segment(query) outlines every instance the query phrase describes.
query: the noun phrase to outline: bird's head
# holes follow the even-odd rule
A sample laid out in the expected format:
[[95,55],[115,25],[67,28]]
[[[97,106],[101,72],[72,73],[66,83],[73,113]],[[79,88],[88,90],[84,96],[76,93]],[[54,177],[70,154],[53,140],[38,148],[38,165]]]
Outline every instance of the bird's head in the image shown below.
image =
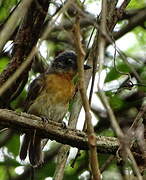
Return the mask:
[[[56,57],[52,63],[52,64],[51,68],[54,69],[52,70],[58,73],[67,73],[76,74],[78,69],[77,66],[77,56],[75,52],[73,51],[66,51],[62,53],[61,53]],[[84,65],[84,69],[86,70],[92,68],[88,65]]]

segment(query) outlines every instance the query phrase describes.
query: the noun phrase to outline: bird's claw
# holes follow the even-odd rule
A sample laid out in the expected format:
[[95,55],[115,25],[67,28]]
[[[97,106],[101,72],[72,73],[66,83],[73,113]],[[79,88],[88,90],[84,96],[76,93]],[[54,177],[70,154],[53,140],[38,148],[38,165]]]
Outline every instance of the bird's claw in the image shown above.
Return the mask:
[[62,121],[61,126],[64,130],[65,128],[66,130],[67,126],[65,122],[63,122]]
[[45,123],[48,123],[49,119],[45,116],[40,117],[43,119],[41,120]]

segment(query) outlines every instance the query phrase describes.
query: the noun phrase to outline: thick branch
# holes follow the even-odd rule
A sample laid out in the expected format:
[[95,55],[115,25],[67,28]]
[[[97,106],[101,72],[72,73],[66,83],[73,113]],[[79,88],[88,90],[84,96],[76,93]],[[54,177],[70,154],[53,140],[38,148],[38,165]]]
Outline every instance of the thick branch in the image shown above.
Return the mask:
[[[20,66],[24,61],[25,63],[26,58],[32,49],[36,44],[40,35],[41,29],[44,22],[45,16],[46,18],[48,8],[50,1],[46,0],[44,0],[40,2],[41,8],[37,5],[35,1],[32,2],[24,18],[22,23],[19,28],[19,32],[18,30],[14,43],[14,46],[12,54],[13,57],[11,61],[8,65],[6,69],[0,74],[0,82],[1,86],[13,75],[16,70],[20,68]],[[3,95],[2,99],[5,104],[5,99],[7,99],[7,103],[16,98],[21,92],[23,88],[26,83],[28,74],[30,67],[24,71],[13,83],[10,87],[6,89]],[[17,21],[15,18],[14,20],[17,25]],[[6,27],[9,28],[8,26],[6,23]]]
[[[38,134],[43,138],[48,138],[52,140],[55,140],[63,144],[67,144],[73,146],[71,147],[76,147],[83,150],[88,150],[88,146],[87,137],[85,133],[77,130],[62,128],[62,124],[61,126],[60,123],[57,123],[50,121],[47,123],[43,122],[41,118],[36,116],[20,112],[11,111],[6,109],[0,109],[0,125],[1,125],[5,127],[10,127],[22,133],[29,131],[34,128],[37,129]],[[97,136],[97,151],[103,153],[115,154],[119,146],[119,143],[116,138],[112,137]]]
[[[119,20],[128,20],[137,15],[146,8],[146,7],[141,8],[135,9],[125,10],[122,16]],[[117,13],[118,13],[118,12],[117,11]]]
[[138,26],[143,24],[145,22],[146,16],[146,8],[143,9],[138,12],[140,13],[138,13],[130,19],[129,20],[128,24],[120,30],[119,31],[114,33],[113,35],[115,39],[118,39],[133,29]]
[[15,10],[9,18],[3,28],[0,33],[0,51],[2,50],[5,44],[11,35],[14,31],[17,26],[17,21],[18,23],[20,19],[24,16],[30,5],[32,1],[33,0],[24,0],[26,1],[22,1]]

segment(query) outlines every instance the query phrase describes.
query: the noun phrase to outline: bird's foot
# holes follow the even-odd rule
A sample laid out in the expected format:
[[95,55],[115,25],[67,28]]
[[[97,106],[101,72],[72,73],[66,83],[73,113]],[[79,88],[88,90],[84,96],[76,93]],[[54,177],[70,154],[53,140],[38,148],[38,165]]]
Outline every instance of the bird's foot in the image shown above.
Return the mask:
[[63,121],[61,123],[61,127],[64,129],[68,128],[67,127],[66,123]]
[[48,123],[49,121],[49,119],[45,116],[41,116],[42,120],[44,123]]

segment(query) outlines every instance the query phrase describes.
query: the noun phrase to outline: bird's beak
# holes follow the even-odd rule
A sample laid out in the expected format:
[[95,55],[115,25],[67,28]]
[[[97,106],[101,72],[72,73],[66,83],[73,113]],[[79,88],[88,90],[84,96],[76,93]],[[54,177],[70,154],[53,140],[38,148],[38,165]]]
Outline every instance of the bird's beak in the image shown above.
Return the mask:
[[84,64],[84,70],[87,70],[93,68],[91,66],[86,64],[85,66]]

